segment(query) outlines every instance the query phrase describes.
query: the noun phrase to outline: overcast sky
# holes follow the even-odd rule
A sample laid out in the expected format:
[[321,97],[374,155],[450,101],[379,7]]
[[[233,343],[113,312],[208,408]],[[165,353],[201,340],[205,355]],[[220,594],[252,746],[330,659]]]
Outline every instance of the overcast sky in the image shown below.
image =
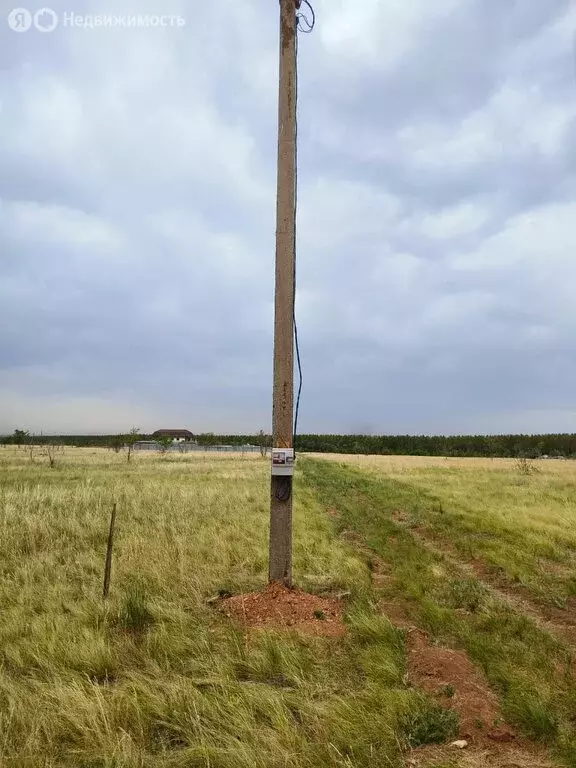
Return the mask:
[[[298,275],[297,308],[304,376],[300,429],[306,432],[434,433],[576,431],[576,117],[575,6],[568,0],[315,0],[315,33],[300,36]],[[0,31],[0,431],[95,432],[180,427],[198,431],[253,431],[270,426],[276,169],[278,0],[212,0],[204,4],[175,0],[51,0],[61,22],[53,32],[13,32],[5,20],[14,3],[1,1]],[[62,17],[71,14],[174,14],[187,24],[160,28],[70,28]]]

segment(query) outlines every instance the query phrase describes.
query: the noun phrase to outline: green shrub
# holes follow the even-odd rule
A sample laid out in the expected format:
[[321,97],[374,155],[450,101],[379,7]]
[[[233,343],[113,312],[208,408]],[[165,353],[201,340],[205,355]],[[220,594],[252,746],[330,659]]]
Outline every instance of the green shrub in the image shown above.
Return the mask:
[[418,707],[407,715],[403,724],[403,729],[406,735],[407,744],[412,748],[428,744],[441,744],[456,736],[458,732],[459,719],[457,713],[439,706],[428,699],[423,698]]

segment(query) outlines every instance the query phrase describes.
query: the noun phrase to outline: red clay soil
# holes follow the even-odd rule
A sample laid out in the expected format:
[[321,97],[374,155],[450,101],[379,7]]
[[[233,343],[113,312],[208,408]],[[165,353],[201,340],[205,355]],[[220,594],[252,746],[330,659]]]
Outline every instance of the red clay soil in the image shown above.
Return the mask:
[[481,673],[470,660],[464,652],[448,648],[430,645],[424,632],[416,630],[409,634],[408,647],[408,676],[411,683],[437,698],[445,707],[456,711],[460,717],[459,738],[467,741],[471,744],[484,744],[492,742],[510,742],[516,738],[512,729],[504,723],[497,698],[489,688]]
[[245,626],[259,628],[287,629],[317,636],[339,637],[345,633],[345,626],[342,619],[343,603],[339,600],[324,598],[305,592],[297,588],[289,589],[279,583],[274,583],[267,586],[263,591],[234,596],[221,601],[220,608],[227,616],[235,619]]
[[408,620],[406,612],[400,603],[383,603],[379,606],[392,623],[406,631],[407,659],[407,678],[412,685],[425,691],[432,696],[444,707],[456,711],[459,717],[459,738],[467,741],[471,745],[486,746],[516,741],[516,736],[513,730],[504,722],[496,695],[490,690],[482,673],[462,651],[430,644],[427,633],[416,627]]

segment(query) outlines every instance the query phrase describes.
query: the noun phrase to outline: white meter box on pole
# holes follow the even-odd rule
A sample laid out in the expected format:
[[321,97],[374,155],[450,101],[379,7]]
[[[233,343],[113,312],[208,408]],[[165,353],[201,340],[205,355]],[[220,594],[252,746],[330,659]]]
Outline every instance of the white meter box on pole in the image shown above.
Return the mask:
[[294,472],[294,448],[272,448],[272,475],[279,476],[292,476]]

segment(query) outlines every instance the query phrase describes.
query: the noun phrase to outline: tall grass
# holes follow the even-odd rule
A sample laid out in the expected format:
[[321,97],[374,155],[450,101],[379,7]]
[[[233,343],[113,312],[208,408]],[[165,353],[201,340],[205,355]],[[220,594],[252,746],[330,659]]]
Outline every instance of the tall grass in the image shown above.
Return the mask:
[[[499,482],[503,497],[510,495],[509,484],[513,481],[507,469],[500,475],[480,480],[474,475],[465,473],[458,478],[450,478],[451,469],[438,470],[433,496],[429,474],[424,481],[416,472],[400,478],[384,472],[372,461],[372,471],[358,470],[357,462],[333,463],[317,460],[304,464],[307,482],[326,506],[335,507],[339,513],[336,529],[354,529],[389,566],[391,579],[379,591],[384,599],[402,601],[410,615],[438,640],[462,647],[483,669],[494,690],[500,695],[504,713],[527,737],[551,747],[566,765],[576,766],[576,729],[574,723],[576,704],[576,681],[574,677],[574,647],[551,635],[520,610],[516,610],[493,594],[483,581],[463,574],[457,560],[424,545],[419,529],[440,514],[438,500],[445,506],[452,498],[452,525],[435,530],[446,531],[446,544],[455,548],[474,531],[492,531],[493,544],[507,551],[511,546],[507,538],[499,542],[498,531],[490,529],[490,521],[505,517],[502,509],[488,510],[485,495],[476,495],[476,484],[492,488],[492,502]],[[517,512],[508,512],[508,526],[518,526],[517,545],[521,555],[529,531],[545,540],[548,536],[547,524],[539,525]],[[540,503],[555,486],[549,479],[549,488],[541,486],[538,491]],[[485,508],[488,521],[476,518],[472,510]],[[454,487],[467,500],[456,507]],[[555,476],[560,489],[570,481]],[[524,486],[519,486],[518,498],[524,498]],[[510,511],[514,506],[509,499],[507,507]],[[419,535],[412,534],[414,524]],[[566,542],[572,533],[565,532]]]
[[[434,457],[360,457],[346,457],[346,463],[395,483],[397,488],[405,486],[410,497],[419,492],[419,503],[412,508],[407,523],[413,527],[421,526],[451,547],[466,561],[479,560],[490,572],[504,581],[523,588],[537,601],[552,606],[563,606],[568,598],[576,594],[576,464],[572,461],[535,461],[531,463],[537,471],[526,474],[514,459],[442,459]],[[329,457],[340,461],[343,457]]]
[[[132,766],[225,768],[343,766],[400,766],[404,747],[447,737],[454,728],[433,702],[405,685],[403,636],[374,612],[369,601],[369,571],[362,559],[339,541],[314,492],[296,478],[294,570],[298,584],[311,591],[350,590],[349,631],[342,640],[314,639],[288,633],[247,631],[223,618],[206,601],[221,590],[236,592],[258,588],[266,582],[268,521],[268,463],[256,457],[134,455],[133,462],[105,450],[67,449],[53,469],[13,448],[0,450],[0,763],[11,768]],[[101,589],[110,508],[118,504],[117,524],[110,597],[103,603]]]

